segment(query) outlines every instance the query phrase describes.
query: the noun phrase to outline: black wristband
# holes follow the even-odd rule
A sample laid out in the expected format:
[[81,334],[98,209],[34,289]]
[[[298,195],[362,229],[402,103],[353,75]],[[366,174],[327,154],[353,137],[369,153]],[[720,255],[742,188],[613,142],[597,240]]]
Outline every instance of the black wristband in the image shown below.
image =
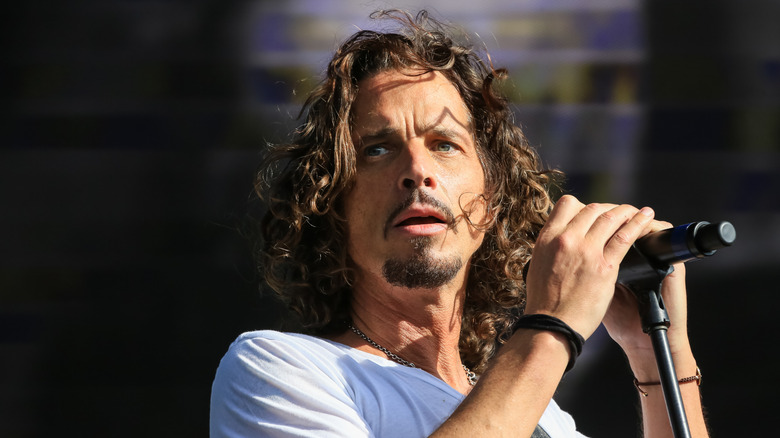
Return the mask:
[[520,328],[524,328],[538,330],[552,331],[564,334],[569,344],[570,350],[570,358],[567,367],[565,371],[567,372],[573,368],[577,358],[581,353],[585,340],[582,336],[561,320],[555,317],[544,314],[533,314],[529,315],[523,315],[517,320],[513,326],[513,332]]

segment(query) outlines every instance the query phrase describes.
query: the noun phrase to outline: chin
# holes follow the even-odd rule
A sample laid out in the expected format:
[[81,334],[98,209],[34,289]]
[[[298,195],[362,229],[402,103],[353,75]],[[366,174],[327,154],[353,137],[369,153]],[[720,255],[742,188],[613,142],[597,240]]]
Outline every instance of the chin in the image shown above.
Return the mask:
[[386,281],[395,286],[410,288],[434,288],[443,286],[455,279],[463,266],[462,260],[457,256],[443,257],[434,257],[429,254],[419,255],[404,259],[393,258],[386,261],[383,266],[382,273]]

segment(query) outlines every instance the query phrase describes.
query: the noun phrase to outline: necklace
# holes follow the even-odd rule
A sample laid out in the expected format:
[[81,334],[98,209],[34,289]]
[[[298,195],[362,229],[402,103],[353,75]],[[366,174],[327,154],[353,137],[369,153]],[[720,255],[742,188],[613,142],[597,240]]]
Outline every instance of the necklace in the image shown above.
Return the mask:
[[[346,325],[357,335],[373,347],[381,351],[392,360],[402,365],[412,368],[418,368],[414,363],[404,359],[380,345],[370,338],[364,333],[350,323]],[[466,373],[467,378],[471,386],[475,386],[477,379],[476,374],[469,369],[466,365],[461,365]]]

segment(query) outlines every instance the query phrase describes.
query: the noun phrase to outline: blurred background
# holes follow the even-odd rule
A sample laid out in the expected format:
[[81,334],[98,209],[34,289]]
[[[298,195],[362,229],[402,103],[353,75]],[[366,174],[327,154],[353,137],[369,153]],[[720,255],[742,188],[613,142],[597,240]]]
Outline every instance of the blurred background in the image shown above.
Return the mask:
[[[425,6],[436,16],[457,24],[511,73],[506,89],[515,104],[517,119],[548,165],[568,173],[566,189],[586,201],[626,202],[654,207],[658,216],[676,223],[729,220],[737,227],[737,244],[704,261],[689,263],[690,332],[704,379],[701,387],[714,436],[758,436],[775,428],[774,416],[778,407],[774,368],[780,258],[780,17],[780,1],[550,0],[481,1],[431,0],[422,2],[305,0],[275,1],[71,1],[10,2],[2,13],[0,153],[0,436],[207,436],[210,387],[216,367],[231,341],[244,330],[281,327],[284,312],[272,298],[260,295],[251,252],[252,217],[260,208],[252,197],[253,174],[264,144],[287,140],[303,98],[316,83],[335,46],[356,29],[376,27],[367,18],[372,10],[394,6],[414,10]],[[598,331],[575,370],[563,380],[557,399],[575,417],[582,432],[593,437],[635,437],[637,395],[625,360],[613,344]]]

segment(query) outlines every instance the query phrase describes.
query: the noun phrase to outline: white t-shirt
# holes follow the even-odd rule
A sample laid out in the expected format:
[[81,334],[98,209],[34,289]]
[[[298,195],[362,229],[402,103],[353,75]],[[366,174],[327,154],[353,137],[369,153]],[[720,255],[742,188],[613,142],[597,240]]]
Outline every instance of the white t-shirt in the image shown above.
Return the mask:
[[[443,381],[420,369],[407,367],[381,357],[360,351],[338,343],[306,335],[268,331],[255,331],[242,334],[231,346],[219,365],[212,388],[210,422],[211,438],[224,437],[426,437],[451,415],[465,397]],[[576,431],[573,419],[552,400],[538,423],[553,438],[583,436]]]

